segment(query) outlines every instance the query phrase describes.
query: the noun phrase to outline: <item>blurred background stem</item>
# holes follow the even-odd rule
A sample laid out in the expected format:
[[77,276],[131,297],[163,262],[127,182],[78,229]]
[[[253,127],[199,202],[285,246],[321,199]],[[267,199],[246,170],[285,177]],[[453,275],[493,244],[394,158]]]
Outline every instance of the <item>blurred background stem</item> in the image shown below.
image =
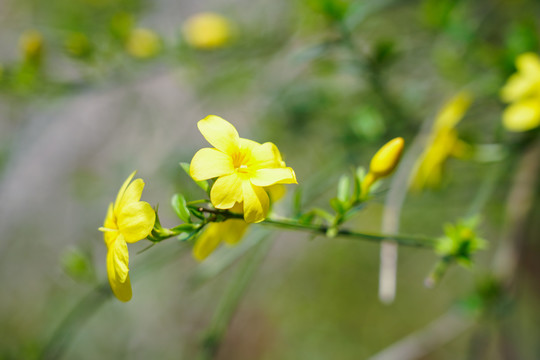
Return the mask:
[[224,339],[226,332],[231,320],[238,308],[240,302],[249,284],[270,248],[271,242],[264,238],[255,248],[245,261],[245,263],[240,267],[229,285],[226,294],[222,297],[209,327],[203,340],[199,360],[207,360],[214,359]]

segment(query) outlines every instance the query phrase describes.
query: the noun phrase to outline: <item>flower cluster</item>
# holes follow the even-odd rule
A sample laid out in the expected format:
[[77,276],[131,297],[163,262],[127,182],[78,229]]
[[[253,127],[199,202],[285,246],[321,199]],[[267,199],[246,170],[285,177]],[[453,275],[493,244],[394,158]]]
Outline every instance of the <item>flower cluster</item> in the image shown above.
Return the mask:
[[251,140],[240,138],[236,129],[230,123],[218,116],[211,115],[198,122],[198,127],[205,138],[215,148],[203,148],[194,155],[190,165],[190,175],[194,180],[199,181],[217,178],[210,191],[210,199],[215,209],[231,209],[238,204],[242,204],[242,212],[247,223],[254,223],[263,221],[269,210],[269,198],[265,189],[276,184],[288,184],[297,183],[296,177],[292,168],[286,166],[277,147],[271,142],[261,144]]

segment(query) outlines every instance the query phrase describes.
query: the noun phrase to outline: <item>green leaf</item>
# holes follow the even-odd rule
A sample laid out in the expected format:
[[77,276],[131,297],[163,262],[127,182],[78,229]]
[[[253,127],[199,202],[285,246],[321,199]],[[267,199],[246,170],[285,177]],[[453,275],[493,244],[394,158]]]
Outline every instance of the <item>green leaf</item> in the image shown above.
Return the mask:
[[[209,192],[209,190],[210,186],[208,181],[199,181],[193,180],[197,185],[207,193]],[[179,163],[182,168],[191,179],[190,172],[190,165],[187,163],[182,162],[180,163]]]
[[350,178],[346,175],[342,175],[340,178],[338,183],[337,196],[337,197],[343,205],[344,204],[348,202],[350,197]]
[[344,206],[341,201],[337,198],[333,198],[330,200],[330,204],[335,211],[339,214],[343,214],[345,210]]
[[175,194],[171,199],[171,205],[176,214],[180,219],[186,223],[191,223],[190,212],[187,206],[187,204],[184,196],[180,194]]

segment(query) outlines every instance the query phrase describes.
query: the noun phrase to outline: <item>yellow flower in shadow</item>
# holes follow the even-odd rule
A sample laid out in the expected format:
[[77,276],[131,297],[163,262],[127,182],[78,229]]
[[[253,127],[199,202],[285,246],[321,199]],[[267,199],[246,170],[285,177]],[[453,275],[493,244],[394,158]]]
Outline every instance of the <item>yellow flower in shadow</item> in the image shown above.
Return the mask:
[[151,233],[155,220],[155,213],[151,206],[146,202],[140,200],[144,186],[144,181],[141,179],[137,179],[131,182],[136,172],[133,172],[126,180],[122,186],[117,196],[115,203],[110,204],[103,226],[98,229],[103,232],[105,243],[108,249],[107,258],[107,270],[109,282],[114,295],[120,300],[126,302],[130,300],[132,296],[132,292],[129,274],[129,256],[127,244],[136,242],[145,238]]
[[534,53],[524,53],[516,58],[516,67],[518,71],[509,78],[504,86],[501,90],[501,99],[505,102],[511,104],[503,111],[503,125],[508,131],[519,132],[530,130],[540,125],[540,59],[538,55]]
[[[194,257],[199,261],[203,261],[208,256],[223,242],[229,245],[235,245],[240,241],[248,228],[248,224],[242,219],[229,219],[223,222],[216,222],[208,224],[205,230],[197,240],[192,251]],[[234,213],[241,214],[242,212],[242,204],[236,204],[230,211]]]
[[[236,245],[243,237],[249,225],[244,219],[229,219],[223,222],[216,222],[208,224],[202,234],[197,239],[192,251],[194,258],[201,262],[205,259],[222,243],[232,246]],[[286,193],[286,187],[281,184],[276,184],[265,189],[272,203],[279,201]],[[243,208],[243,203],[237,203],[234,207],[229,210],[233,213],[242,214]]]
[[461,158],[466,157],[469,147],[466,143],[459,139],[455,127],[461,120],[470,106],[472,99],[468,93],[462,92],[457,95],[445,104],[437,116],[427,143],[426,148],[419,158],[412,174],[411,188],[414,190],[420,190],[427,187],[436,187],[441,183],[443,174],[443,167],[447,159],[451,156]]
[[261,144],[251,140],[240,138],[234,126],[225,120],[215,115],[211,115],[198,122],[198,128],[206,139],[215,148],[203,148],[194,155],[190,165],[190,175],[194,180],[199,181],[217,178],[210,191],[210,199],[214,207],[218,209],[232,209],[238,202],[243,204],[242,212],[247,223],[253,223],[263,221],[267,214],[269,206],[269,198],[265,188],[277,184],[286,184],[297,183],[295,174],[292,168],[286,167],[276,146],[269,142]]
[[185,40],[191,47],[204,50],[210,50],[226,46],[232,38],[232,26],[228,19],[218,14],[212,13],[200,13],[189,18],[183,26],[183,32]]

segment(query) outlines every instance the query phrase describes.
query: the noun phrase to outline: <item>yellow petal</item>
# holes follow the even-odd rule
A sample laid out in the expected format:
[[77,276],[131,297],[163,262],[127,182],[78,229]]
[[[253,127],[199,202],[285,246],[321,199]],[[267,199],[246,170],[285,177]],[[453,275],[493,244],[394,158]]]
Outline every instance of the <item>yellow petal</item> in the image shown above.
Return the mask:
[[296,179],[295,174],[292,168],[289,167],[285,168],[258,169],[250,179],[250,180],[253,185],[264,187],[279,183],[283,184],[287,183],[289,184],[293,183],[297,183]]
[[125,282],[129,272],[129,256],[127,244],[122,236],[123,235],[119,235],[113,246],[109,250],[112,254],[112,263],[114,271],[114,279],[121,283]]
[[131,203],[137,202],[140,200],[145,184],[142,179],[138,178],[131,183],[126,189],[123,195],[120,200],[116,210],[117,212],[121,212],[123,207]]
[[110,203],[110,204],[107,211],[106,217],[104,221],[104,227],[110,229],[116,229],[116,223],[113,210],[113,203]]
[[193,158],[190,165],[190,176],[197,181],[205,180],[233,173],[234,169],[231,157],[228,155],[218,150],[209,148],[203,148],[196,153]]
[[270,142],[268,142],[263,144],[252,149],[252,164],[250,164],[250,168],[257,169],[274,168],[283,167],[284,165],[282,160],[281,155],[276,145]]
[[250,152],[255,148],[259,146],[261,146],[261,144],[255,141],[248,139],[243,138],[239,138],[239,141],[240,151],[248,151]]
[[242,238],[244,234],[248,227],[248,224],[244,220],[238,219],[229,219],[224,222],[220,223],[221,227],[222,241],[229,245],[234,245],[238,243]]
[[224,176],[218,178],[212,187],[210,194],[210,198],[215,208],[222,209],[229,209],[233,207],[237,202],[241,202],[243,198],[242,195],[242,182],[241,178],[236,173]]
[[230,39],[232,34],[232,26],[228,19],[218,14],[212,13],[201,13],[195,15],[188,19],[183,27],[183,32],[187,43],[193,47],[207,50],[221,47],[226,45]]
[[521,72],[530,76],[540,76],[540,57],[535,53],[531,52],[527,52],[522,54],[517,57],[516,62],[516,66],[519,72]]
[[151,206],[146,202],[141,201],[129,204],[121,209],[121,211],[118,215],[118,224],[119,230],[127,242],[132,243],[138,241],[147,237],[152,230],[155,220],[155,213]]
[[518,72],[509,77],[507,82],[501,90],[501,97],[504,102],[512,102],[531,95],[538,94],[540,91],[540,60],[537,54],[531,53],[526,53],[519,56],[516,60],[516,65]]
[[[112,290],[115,296],[120,300],[126,302],[130,300],[132,296],[132,291],[130,281],[129,273],[127,271],[123,282],[118,278],[116,266],[117,258],[115,247],[109,249],[107,256],[107,269],[109,282]],[[126,242],[122,240],[122,241],[125,246]],[[127,245],[126,250],[127,252]]]
[[472,98],[470,94],[466,92],[460,92],[455,96],[448,101],[442,108],[436,118],[435,123],[435,128],[439,128],[443,127],[448,128],[452,128],[456,126],[463,117],[470,106],[472,101]]
[[120,234],[121,233],[117,230],[114,230],[104,229],[103,233],[104,237],[104,241],[107,247],[109,247],[113,244],[114,244],[117,238]]
[[252,185],[250,181],[246,180],[242,182],[242,186],[244,203],[244,218],[247,223],[254,223],[258,222],[263,221],[267,214],[269,205],[269,199],[267,193],[260,187]]
[[234,126],[225,120],[218,116],[210,115],[198,122],[198,128],[207,141],[217,149],[227,154],[231,154],[238,150],[239,146],[239,136],[237,131]]
[[265,190],[268,194],[270,199],[272,202],[276,202],[281,199],[285,196],[287,190],[285,186],[282,184],[276,184],[265,188]]
[[530,130],[539,126],[540,124],[540,99],[529,99],[514,103],[506,108],[503,113],[503,124],[508,131],[519,132]]
[[500,95],[502,100],[507,103],[515,101],[527,96],[534,91],[535,86],[535,82],[526,76],[520,73],[517,73],[510,76],[507,81],[505,85],[502,87]]
[[132,179],[135,175],[137,171],[133,171],[130,176],[125,180],[118,193],[117,196],[114,206],[114,211],[116,211],[118,207],[119,203],[125,192],[128,186]]
[[210,223],[207,227],[202,234],[197,240],[194,246],[192,251],[193,255],[198,261],[202,261],[212,253],[217,247],[221,241],[221,237],[223,234],[221,227],[222,223]]

